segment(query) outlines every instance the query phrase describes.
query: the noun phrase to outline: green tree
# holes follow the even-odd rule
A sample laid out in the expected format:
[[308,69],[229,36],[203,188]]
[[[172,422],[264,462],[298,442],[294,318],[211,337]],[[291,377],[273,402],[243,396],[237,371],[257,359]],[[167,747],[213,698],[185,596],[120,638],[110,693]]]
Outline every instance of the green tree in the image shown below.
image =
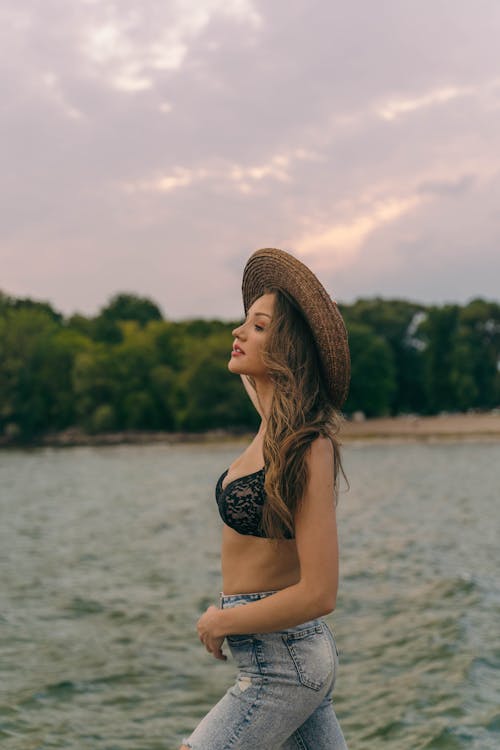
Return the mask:
[[[117,294],[95,319],[76,313],[66,320],[46,302],[14,298],[0,292],[0,433],[29,441],[48,430],[61,429],[76,423],[91,432],[128,429],[175,429],[198,430],[219,428],[256,429],[260,420],[238,377],[228,370],[234,322],[194,319],[175,322],[163,320],[159,308],[149,300],[128,294]],[[347,413],[362,410],[369,416],[392,414],[402,410],[432,413],[442,410],[488,409],[500,404],[500,303],[476,298],[466,305],[425,306],[401,300],[384,300],[378,297],[340,306],[349,332],[352,369],[350,392],[344,408]]]
[[12,297],[0,291],[0,315],[4,314],[9,310],[29,310],[41,312],[46,314],[46,316],[55,322],[60,323],[62,322],[63,318],[62,314],[55,311],[49,302],[44,302],[27,298],[18,298]]
[[167,321],[151,321],[147,327],[148,332],[154,340],[154,344],[156,351],[155,357],[157,362],[170,368],[175,372],[179,372],[184,369],[188,361],[188,354],[189,338],[185,331],[183,324],[175,323]]
[[230,332],[226,332],[205,338],[201,344],[197,339],[190,349],[191,361],[182,378],[182,382],[185,392],[185,407],[181,416],[181,424],[184,429],[197,430],[220,428],[256,428],[260,424],[260,419],[245,391],[240,377],[230,372],[227,366],[230,355],[231,345]]
[[495,302],[490,302],[477,298],[472,300],[459,311],[454,351],[451,358],[452,364],[450,376],[456,395],[458,407],[463,410],[470,408],[488,409],[497,406],[500,402],[500,305]]
[[343,412],[350,413],[360,410],[370,417],[388,415],[390,411],[393,394],[396,388],[394,359],[392,351],[385,339],[378,335],[367,325],[352,323],[348,328],[351,359],[351,379],[349,395],[343,407]]
[[422,386],[422,368],[421,353],[418,343],[411,334],[413,322],[416,316],[424,310],[423,305],[398,299],[386,300],[380,297],[370,299],[362,298],[349,307],[341,306],[341,311],[345,318],[348,329],[355,323],[367,326],[378,336],[384,339],[391,348],[394,371],[394,386],[391,390],[389,413],[396,414],[401,411],[417,411],[422,408],[425,400],[425,392]]
[[[158,388],[162,373],[167,387],[172,387],[171,369],[157,370],[157,354],[155,329],[149,326],[141,328],[134,320],[120,323],[122,334],[122,341],[114,347],[113,356],[118,378],[116,400],[115,404],[119,423],[129,429],[160,429],[172,424],[173,416],[170,404],[171,394],[161,394]],[[154,388],[152,380],[153,371],[155,375]]]
[[178,403],[178,376],[172,367],[158,362],[157,336],[159,323],[153,322],[143,328],[133,321],[121,321],[119,325],[121,342],[112,345],[95,342],[92,349],[76,357],[73,373],[73,382],[76,404],[75,408],[79,422],[84,428],[92,432],[106,430],[139,429],[143,430],[174,429],[176,425],[176,410]]
[[73,313],[64,323],[65,328],[74,332],[82,335],[89,339],[94,339],[95,323],[94,319],[85,316],[79,313]]
[[219,320],[213,320],[196,318],[180,321],[176,325],[181,336],[194,340],[203,341],[206,337],[217,334],[230,335],[230,331],[236,326],[228,327],[230,325]]
[[[53,340],[58,328],[57,324],[50,313],[45,310],[30,306],[21,306],[8,308],[0,319],[0,425],[3,433],[17,434],[21,439],[30,439],[37,436],[50,426],[52,419],[61,405],[57,385],[64,381],[64,371],[66,360],[60,349],[54,348]],[[61,368],[61,372],[54,372],[57,363]]]
[[169,365],[157,364],[150,370],[150,383],[151,395],[158,410],[158,420],[159,428],[167,430],[175,430],[179,428],[178,419],[181,403],[179,376]]
[[423,352],[424,372],[424,384],[427,395],[427,411],[433,415],[441,410],[454,411],[460,409],[460,401],[456,386],[456,377],[453,370],[456,347],[459,316],[459,306],[455,304],[447,304],[442,307],[432,306],[427,309],[427,315],[420,327],[420,331],[424,338],[426,346]]
[[119,380],[112,349],[101,342],[93,342],[92,346],[87,349],[76,354],[73,365],[72,380],[75,403],[75,412],[78,424],[90,432],[98,432],[104,429],[118,429],[119,425],[115,409]]
[[91,340],[74,331],[63,328],[54,332],[51,337],[47,339],[44,355],[41,360],[36,379],[42,384],[47,404],[47,423],[44,429],[61,430],[76,423],[76,415],[73,388],[73,365],[76,354],[87,351],[93,346]]
[[94,335],[97,340],[112,343],[118,343],[122,340],[119,323],[123,321],[134,321],[142,327],[146,326],[150,321],[163,319],[160,309],[153,301],[130,293],[119,293],[111,298],[108,304],[101,309],[94,322]]
[[122,321],[135,321],[142,327],[152,320],[162,320],[163,317],[159,308],[152,300],[129,293],[119,293],[111,298],[110,302],[101,310],[100,315],[111,320]]

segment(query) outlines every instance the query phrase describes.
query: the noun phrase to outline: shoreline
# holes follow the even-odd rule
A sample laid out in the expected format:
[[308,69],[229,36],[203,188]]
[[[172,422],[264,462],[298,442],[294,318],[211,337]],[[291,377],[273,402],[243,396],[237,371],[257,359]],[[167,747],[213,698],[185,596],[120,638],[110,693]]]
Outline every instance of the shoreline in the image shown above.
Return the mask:
[[413,415],[393,417],[380,417],[358,421],[354,420],[346,421],[343,425],[340,432],[340,438],[348,442],[361,440],[391,442],[400,441],[468,441],[500,440],[500,414],[495,411],[484,413],[445,414],[433,416],[425,416]]
[[[434,416],[420,416],[416,415],[347,420],[343,423],[338,436],[342,444],[368,442],[373,443],[455,441],[500,441],[500,414],[495,411],[486,413],[446,414]],[[81,446],[97,446],[131,444],[141,445],[159,443],[171,444],[188,443],[215,443],[240,441],[245,442],[251,439],[254,435],[253,431],[220,429],[195,432],[139,431],[135,430],[96,434],[88,434],[76,428],[71,428],[60,432],[48,433],[31,442],[22,443],[5,437],[0,437],[0,448],[72,447]]]

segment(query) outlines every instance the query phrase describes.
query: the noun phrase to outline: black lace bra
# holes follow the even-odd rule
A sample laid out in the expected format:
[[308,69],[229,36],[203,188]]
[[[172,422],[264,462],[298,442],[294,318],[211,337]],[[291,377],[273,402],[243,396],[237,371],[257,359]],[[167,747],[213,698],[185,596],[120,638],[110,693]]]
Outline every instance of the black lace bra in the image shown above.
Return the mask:
[[[223,490],[222,483],[229,470],[225,470],[218,480],[216,485],[215,494],[221,518],[225,523],[240,534],[261,537],[267,537],[261,527],[263,507],[266,499],[264,487],[265,475],[265,467],[231,481]],[[286,530],[284,537],[291,540],[294,536]]]

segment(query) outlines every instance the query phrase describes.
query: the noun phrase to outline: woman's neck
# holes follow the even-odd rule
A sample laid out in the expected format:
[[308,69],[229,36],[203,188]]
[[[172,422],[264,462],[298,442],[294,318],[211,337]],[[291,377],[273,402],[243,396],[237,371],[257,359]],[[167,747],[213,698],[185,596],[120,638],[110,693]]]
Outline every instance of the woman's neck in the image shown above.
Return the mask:
[[264,381],[256,379],[255,382],[255,387],[258,401],[262,411],[262,421],[259,433],[262,429],[264,433],[265,431],[270,413],[274,388],[273,384],[269,380]]

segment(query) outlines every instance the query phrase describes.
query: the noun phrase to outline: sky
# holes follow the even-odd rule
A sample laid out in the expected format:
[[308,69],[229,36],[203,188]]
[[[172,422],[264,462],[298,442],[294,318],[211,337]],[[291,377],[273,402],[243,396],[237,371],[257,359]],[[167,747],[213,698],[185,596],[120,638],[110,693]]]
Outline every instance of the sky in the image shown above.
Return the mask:
[[241,280],[246,259],[259,247],[280,247],[309,265],[335,301],[344,303],[375,296],[434,304],[500,298],[500,5],[498,0],[197,0],[116,0],[3,0],[0,10],[1,166],[0,290],[9,295],[49,301],[60,313],[94,315],[118,292],[132,293],[155,300],[168,320],[202,317],[232,320],[242,315]]

